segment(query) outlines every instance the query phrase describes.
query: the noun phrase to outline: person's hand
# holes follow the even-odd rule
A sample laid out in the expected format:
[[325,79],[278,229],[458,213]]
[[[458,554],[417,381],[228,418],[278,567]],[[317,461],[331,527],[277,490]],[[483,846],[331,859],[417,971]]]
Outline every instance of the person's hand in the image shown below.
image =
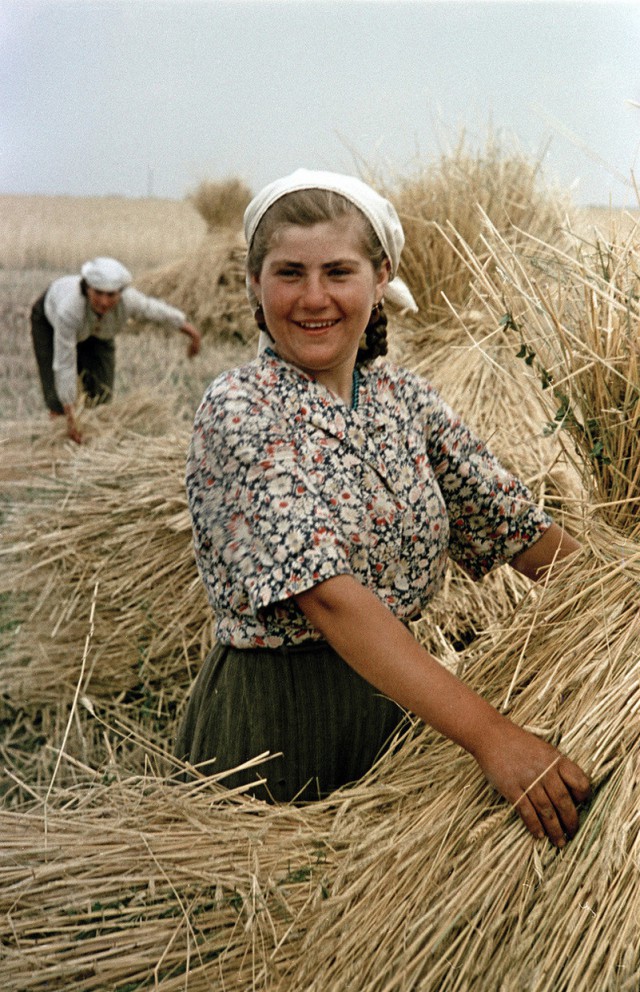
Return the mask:
[[194,326],[187,322],[185,322],[180,329],[181,332],[189,336],[189,342],[187,351],[187,355],[190,359],[199,353],[201,346],[201,336],[198,330]]
[[83,444],[83,437],[76,424],[67,424],[67,436],[77,444]]
[[577,805],[587,800],[590,794],[590,782],[580,767],[551,745],[502,717],[486,738],[475,757],[490,783],[514,806],[528,830],[537,838],[547,837],[558,847],[564,847],[566,841],[576,834],[579,824]]
[[64,405],[64,414],[66,419],[67,429],[67,436],[75,442],[80,445],[83,441],[83,437],[78,427],[75,417],[75,411],[73,405]]

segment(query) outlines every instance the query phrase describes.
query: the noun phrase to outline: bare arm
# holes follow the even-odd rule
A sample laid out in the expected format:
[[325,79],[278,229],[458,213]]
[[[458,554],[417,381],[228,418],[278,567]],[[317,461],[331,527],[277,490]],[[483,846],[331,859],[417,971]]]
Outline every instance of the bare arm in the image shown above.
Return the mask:
[[510,565],[522,574],[533,581],[537,581],[544,576],[546,569],[556,561],[558,561],[579,550],[582,546],[557,524],[553,523],[537,541],[511,560]]
[[344,575],[327,580],[295,598],[299,607],[343,659],[356,671],[381,691],[417,715],[436,730],[465,748],[477,761],[488,779],[517,810],[528,829],[536,837],[547,835],[558,846],[564,846],[565,836],[572,837],[579,826],[576,804],[588,796],[590,783],[580,768],[550,745],[516,726],[447,670],[421,646],[375,595],[352,576]]
[[186,321],[180,327],[181,332],[190,338],[187,353],[188,357],[191,358],[195,356],[199,353],[201,345],[201,336],[199,332],[192,324]]

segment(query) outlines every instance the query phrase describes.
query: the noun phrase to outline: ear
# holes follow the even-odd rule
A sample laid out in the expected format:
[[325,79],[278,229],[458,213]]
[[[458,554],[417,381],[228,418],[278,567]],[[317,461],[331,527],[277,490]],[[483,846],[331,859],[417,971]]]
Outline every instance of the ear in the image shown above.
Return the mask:
[[376,275],[375,300],[376,305],[382,300],[389,281],[391,265],[390,264],[389,259],[385,258]]
[[252,274],[249,275],[249,280],[252,291],[259,303],[261,303],[261,293],[260,282],[259,277]]

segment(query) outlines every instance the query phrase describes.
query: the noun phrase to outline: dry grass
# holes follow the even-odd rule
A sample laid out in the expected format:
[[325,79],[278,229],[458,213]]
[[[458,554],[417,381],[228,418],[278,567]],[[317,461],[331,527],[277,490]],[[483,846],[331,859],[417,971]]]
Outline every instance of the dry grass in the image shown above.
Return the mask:
[[414,333],[417,348],[428,347],[434,325],[450,317],[444,297],[460,308],[467,304],[469,295],[469,273],[453,248],[441,233],[441,227],[448,223],[483,261],[488,260],[482,249],[482,236],[487,218],[510,240],[517,229],[523,229],[551,243],[561,240],[571,209],[568,196],[550,192],[541,182],[538,164],[518,155],[507,154],[496,144],[490,143],[482,153],[470,154],[462,141],[454,152],[425,167],[414,175],[398,179],[388,190],[398,210],[407,237],[399,273],[409,286],[420,308]]
[[[193,665],[202,661],[211,644],[211,623],[203,587],[196,572],[184,484],[184,466],[189,430],[169,428],[159,437],[123,429],[75,450],[66,445],[67,459],[59,458],[55,478],[34,474],[7,489],[13,500],[6,507],[4,563],[0,592],[22,596],[33,605],[5,652],[3,681],[10,700],[25,709],[54,704],[76,687],[81,644],[86,632],[91,604],[90,590],[97,589],[95,630],[91,664],[82,686],[83,693],[107,699],[140,685],[157,696],[159,710],[175,698],[176,690],[181,701],[194,673]],[[26,484],[33,490],[25,507],[22,499]]]
[[137,286],[144,292],[164,299],[186,312],[202,333],[218,342],[250,346],[254,355],[257,343],[258,331],[246,296],[244,261],[246,253],[243,237],[234,230],[221,230],[207,234],[190,254],[162,268],[149,272],[137,280]]
[[518,721],[559,742],[591,771],[597,790],[577,839],[561,854],[527,836],[512,813],[495,800],[470,758],[428,730],[408,738],[358,785],[301,810],[222,795],[215,786],[169,786],[154,777],[118,778],[72,789],[52,788],[25,807],[0,814],[0,832],[5,858],[0,871],[5,956],[0,971],[11,989],[207,989],[409,991],[506,989],[551,992],[636,989],[639,978],[638,789],[637,749],[640,739],[637,653],[640,547],[596,527],[584,536],[590,553],[526,600],[507,627],[462,657],[466,678]]
[[[633,536],[640,534],[640,245],[639,226],[632,227],[623,241],[580,245],[573,253],[545,243],[532,236],[525,236],[518,252],[489,224],[484,247],[494,263],[490,269],[467,244],[459,252],[473,274],[476,298],[501,338],[510,337],[511,347],[529,375],[531,398],[536,397],[547,416],[546,433],[556,435],[581,475],[592,502],[598,503],[607,520]],[[450,242],[459,241],[454,232]]]

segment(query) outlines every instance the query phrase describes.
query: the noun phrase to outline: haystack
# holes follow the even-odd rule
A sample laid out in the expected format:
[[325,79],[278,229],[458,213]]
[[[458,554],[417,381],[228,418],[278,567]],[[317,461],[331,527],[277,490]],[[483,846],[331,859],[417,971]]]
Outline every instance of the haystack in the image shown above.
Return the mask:
[[598,504],[605,519],[634,538],[640,534],[640,309],[639,296],[640,224],[636,224],[623,239],[603,244],[597,238],[593,244],[582,243],[572,252],[540,242],[533,235],[524,238],[525,250],[516,251],[494,227],[488,224],[486,242],[493,264],[490,270],[467,246],[460,252],[473,275],[475,294],[482,300],[484,311],[513,350],[527,376],[530,402],[537,402],[544,417],[545,434],[560,443],[566,459],[577,471],[590,501]]
[[[35,481],[43,477],[54,478],[58,475],[58,466],[67,463],[78,455],[78,448],[67,436],[65,419],[61,417],[53,421],[45,414],[27,419],[0,422],[0,483],[12,483],[8,488],[14,491],[21,480],[28,488],[33,488]],[[84,404],[82,393],[77,408],[77,420],[86,445],[116,442],[132,433],[140,437],[161,435],[170,429],[176,418],[172,397],[147,389],[138,389],[123,397],[117,397],[108,405],[89,407]]]
[[213,335],[216,339],[237,341],[243,344],[257,341],[258,331],[247,301],[245,284],[244,263],[246,248],[242,234],[234,231],[206,232],[201,244],[189,255],[171,264],[144,274],[136,279],[136,287],[147,294],[161,298],[183,310],[204,335]]
[[[537,165],[518,155],[504,155],[497,144],[490,142],[482,154],[469,155],[462,142],[453,154],[386,189],[397,205],[407,236],[401,271],[420,307],[419,315],[406,315],[394,329],[393,358],[428,379],[457,413],[489,446],[505,466],[529,485],[538,501],[543,502],[558,521],[571,530],[586,494],[579,472],[558,438],[549,434],[540,395],[541,384],[532,380],[501,314],[487,309],[478,290],[476,269],[498,282],[497,268],[487,236],[491,230],[499,231],[505,243],[518,256],[527,230],[536,242],[536,252],[529,251],[529,258],[567,246],[572,213],[567,198],[543,186]],[[495,573],[486,586],[478,588],[455,566],[450,567],[445,596],[436,602],[416,632],[438,655],[457,642],[457,634],[481,630],[506,615],[526,591],[526,583],[507,569]],[[490,587],[495,599],[491,616],[485,612],[482,592]],[[430,637],[434,620],[446,643]]]
[[523,266],[537,264],[539,255],[565,249],[569,243],[568,227],[572,214],[567,197],[543,186],[538,165],[517,154],[505,155],[497,143],[490,141],[482,153],[470,154],[462,141],[454,152],[387,189],[399,211],[407,235],[401,272],[421,308],[417,315],[406,315],[396,332],[394,357],[431,381],[455,411],[483,438],[506,466],[530,485],[539,497],[549,499],[573,511],[583,495],[578,476],[557,439],[545,435],[545,419],[540,406],[539,383],[533,384],[508,328],[494,310],[488,311],[477,285],[477,271],[498,284],[497,264],[486,236],[495,230],[518,258],[527,232],[530,244],[535,240],[536,252],[529,251]]
[[638,807],[640,803],[637,755],[640,742],[637,591],[640,580],[640,547],[605,529],[595,528],[584,535],[588,551],[525,600],[509,626],[462,655],[463,676],[515,720],[556,741],[591,772],[596,790],[577,838],[561,853],[532,838],[483,780],[472,759],[428,729],[412,735],[358,784],[308,808],[272,807],[240,797],[222,798],[216,785],[170,786],[150,777],[73,790],[54,789],[22,809],[0,814],[4,866],[0,870],[4,955],[0,975],[11,989],[103,989],[108,988],[325,990],[370,992],[503,989],[554,992],[636,989],[640,980]]
[[222,182],[203,181],[189,197],[190,201],[207,224],[206,233],[200,244],[188,255],[166,266],[143,274],[136,279],[136,286],[144,293],[164,299],[184,311],[202,333],[221,341],[235,341],[242,344],[257,342],[258,332],[247,302],[244,266],[246,246],[242,232],[242,216],[251,196],[250,190],[239,180],[231,179]]
[[[55,473],[26,473],[23,466],[5,490],[0,579],[0,665],[3,687],[1,748],[4,761],[16,770],[18,793],[50,777],[64,733],[68,735],[68,751],[79,765],[65,764],[66,781],[82,781],[87,767],[111,763],[114,746],[130,771],[143,768],[148,759],[140,752],[139,737],[155,742],[159,753],[170,749],[174,722],[196,672],[212,643],[212,616],[195,565],[183,478],[189,428],[175,426],[158,437],[127,431],[124,435],[108,430],[81,447],[66,442],[57,450],[43,440],[43,458],[56,456]],[[128,744],[115,743],[108,727],[99,726],[87,707],[115,725]],[[72,726],[67,727],[71,703],[79,697],[85,702],[76,709]]]
[[3,554],[5,560],[0,591],[22,599],[28,606],[19,629],[10,633],[3,657],[3,681],[8,698],[23,708],[52,704],[75,692],[94,594],[95,617],[90,659],[81,690],[97,699],[115,699],[139,685],[153,693],[160,710],[184,691],[211,643],[210,614],[195,565],[184,485],[184,467],[189,433],[186,428],[174,429],[158,437],[131,436],[74,450],[72,461],[60,465],[56,478],[41,478],[29,502],[12,506],[5,528]]
[[419,168],[413,175],[403,176],[385,185],[385,190],[396,206],[405,231],[406,239],[399,273],[410,287],[421,311],[413,320],[411,352],[417,354],[428,353],[440,332],[448,339],[451,328],[451,306],[457,311],[467,309],[470,299],[470,274],[455,245],[441,235],[445,226],[456,232],[456,239],[467,245],[483,264],[493,265],[482,237],[486,230],[486,218],[514,247],[524,230],[548,245],[563,243],[574,212],[566,193],[551,189],[543,180],[540,164],[511,149],[507,151],[491,137],[482,151],[470,152],[463,136],[456,148],[441,158]]

